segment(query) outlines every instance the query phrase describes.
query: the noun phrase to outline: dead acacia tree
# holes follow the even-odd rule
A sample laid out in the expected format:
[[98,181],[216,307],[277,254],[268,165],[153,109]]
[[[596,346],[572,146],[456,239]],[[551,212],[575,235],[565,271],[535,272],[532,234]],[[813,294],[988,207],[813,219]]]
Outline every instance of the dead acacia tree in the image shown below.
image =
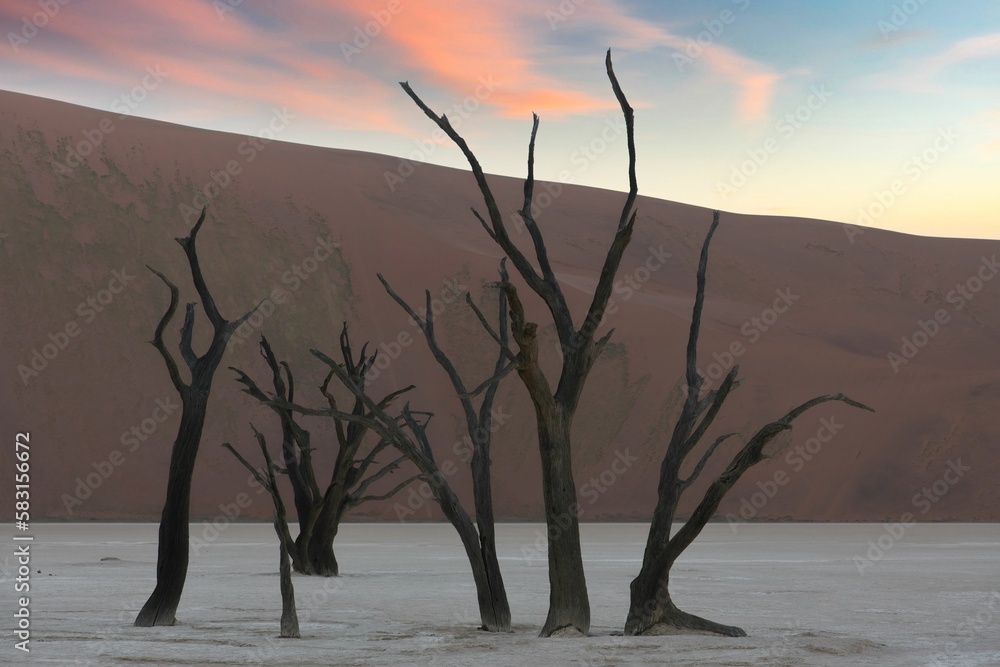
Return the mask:
[[[369,488],[397,469],[406,457],[397,457],[368,474],[377,457],[390,446],[383,439],[366,451],[363,445],[370,430],[363,425],[334,417],[335,435],[338,446],[330,479],[324,491],[318,484],[312,454],[311,434],[298,423],[291,411],[274,403],[273,397],[288,403],[295,403],[295,382],[287,362],[279,362],[266,338],[261,336],[260,352],[271,372],[273,396],[269,396],[242,370],[231,367],[244,387],[243,391],[271,408],[279,418],[282,434],[282,459],[285,467],[278,469],[289,477],[300,531],[293,541],[285,525],[284,540],[294,569],[303,575],[338,576],[339,568],[333,545],[345,512],[365,502],[389,498],[414,480],[414,476],[403,481],[385,493],[373,495],[367,493]],[[345,324],[340,336],[341,356],[347,372],[363,386],[372,361],[363,349],[357,359],[352,355]],[[327,374],[320,390],[333,410],[338,410],[336,398],[329,390],[333,372]],[[407,388],[388,395],[377,403],[386,409],[395,398],[412,388]],[[365,414],[364,404],[355,399],[352,409],[353,414]]]
[[[472,447],[471,466],[475,520],[486,590],[479,591],[484,628],[505,632],[510,631],[511,614],[496,550],[495,523],[493,504],[490,454],[493,428],[493,406],[500,379],[516,367],[516,357],[509,349],[509,336],[507,322],[507,301],[505,293],[501,291],[498,302],[498,330],[494,331],[480,310],[466,292],[466,300],[485,329],[499,346],[499,353],[494,365],[493,375],[471,391],[466,386],[453,362],[439,346],[435,334],[431,293],[425,290],[425,319],[421,318],[391,287],[381,274],[377,276],[388,293],[420,329],[433,356],[448,376],[461,405]],[[505,262],[501,260],[500,271],[501,280],[507,281]],[[474,407],[473,398],[480,393],[484,394],[478,410]],[[489,606],[482,609],[486,598]]]
[[590,608],[580,546],[577,493],[572,470],[571,427],[588,374],[610,338],[612,331],[595,340],[595,333],[605,313],[622,256],[631,239],[636,213],[633,208],[637,193],[633,112],[616,78],[609,49],[605,60],[606,72],[625,119],[629,160],[629,189],[589,308],[581,326],[577,328],[550,262],[542,234],[532,214],[534,184],[533,167],[538,118],[535,114],[529,144],[523,203],[519,213],[530,236],[538,269],[513,241],[506,228],[501,212],[477,157],[445,116],[434,113],[405,81],[400,84],[417,106],[460,148],[469,163],[486,207],[489,223],[473,208],[472,212],[509,259],[526,284],[544,301],[551,315],[563,354],[561,372],[554,392],[540,365],[537,324],[528,321],[514,285],[507,280],[500,283],[510,303],[511,334],[519,349],[518,374],[529,393],[536,412],[538,441],[542,464],[543,492],[547,530],[550,595],[548,615],[540,634],[545,637],[561,631],[586,635],[590,626]]
[[187,303],[180,333],[179,352],[190,374],[190,383],[183,382],[177,363],[164,342],[163,333],[176,311],[179,300],[179,289],[162,273],[148,266],[167,286],[170,292],[170,302],[155,331],[152,343],[164,359],[171,381],[181,398],[182,411],[179,429],[172,448],[165,503],[162,511],[159,532],[156,586],[135,620],[135,626],[173,625],[186,577],[189,559],[189,512],[191,481],[202,434],[213,377],[233,332],[255,311],[256,307],[231,323],[221,315],[205,282],[196,252],[196,237],[205,219],[207,210],[203,208],[200,217],[187,237],[176,239],[184,250],[196,290],[201,300],[202,308],[213,328],[212,340],[204,354],[199,356],[193,351],[192,343],[196,303]]
[[[826,402],[837,401],[869,411],[873,409],[840,393],[816,397],[797,406],[782,417],[763,426],[738,450],[726,467],[708,487],[693,513],[672,536],[671,530],[682,495],[696,481],[719,446],[735,433],[718,436],[703,451],[692,467],[684,465],[698,447],[731,391],[738,386],[738,366],[733,367],[718,388],[701,393],[703,378],[697,370],[697,346],[704,300],[709,245],[720,221],[717,210],[702,247],[697,273],[696,294],[686,351],[686,397],[661,464],[657,499],[640,572],[631,584],[630,607],[625,626],[625,635],[653,634],[666,630],[682,630],[715,633],[727,636],[746,636],[741,628],[717,623],[680,610],[672,601],[669,591],[669,572],[679,556],[694,540],[715,514],[724,496],[748,469],[767,458],[763,450],[779,434],[792,428],[793,421],[811,408]],[[687,476],[682,476],[683,467],[691,468]]]
[[294,588],[291,575],[290,554],[288,547],[290,540],[285,508],[274,474],[276,467],[269,454],[264,436],[251,424],[251,428],[263,455],[265,466],[263,470],[258,470],[243,457],[228,442],[221,445],[227,449],[249,470],[260,485],[269,492],[275,507],[274,527],[279,539],[279,566],[280,590],[282,601],[282,613],[280,621],[280,637],[285,638],[299,638],[300,634],[295,601]]
[[[377,434],[407,457],[414,465],[447,519],[452,523],[460,537],[472,570],[483,629],[492,632],[510,632],[510,612],[495,556],[484,550],[484,542],[476,525],[447,481],[448,471],[442,471],[435,458],[426,430],[432,414],[410,410],[409,402],[405,404],[400,414],[392,414],[367,394],[362,383],[342,365],[315,348],[310,352],[328,366],[341,384],[364,406],[364,411],[348,413],[337,410],[335,406],[328,409],[311,408],[275,398],[274,405],[305,415],[327,416],[364,426]],[[509,362],[504,369],[467,394],[471,397],[482,391],[490,391],[515,364]],[[375,362],[377,352],[368,357],[365,362],[368,367]],[[498,340],[502,340],[501,334],[494,332]],[[433,317],[429,309],[427,318]]]

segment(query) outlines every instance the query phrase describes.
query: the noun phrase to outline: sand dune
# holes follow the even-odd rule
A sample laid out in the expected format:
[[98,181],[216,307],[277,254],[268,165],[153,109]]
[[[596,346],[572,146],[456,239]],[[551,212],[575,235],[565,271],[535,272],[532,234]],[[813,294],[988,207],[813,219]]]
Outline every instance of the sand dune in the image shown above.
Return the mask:
[[[468,212],[480,199],[468,172],[423,165],[391,192],[384,174],[397,170],[398,158],[275,142],[255,145],[244,137],[131,118],[12,93],[0,93],[0,196],[3,202],[0,283],[5,316],[0,414],[9,431],[31,431],[34,513],[51,519],[149,519],[158,515],[179,411],[162,362],[148,342],[169,295],[145,264],[170,274],[188,301],[194,296],[175,237],[187,234],[200,190],[213,183],[209,220],[198,242],[207,277],[223,313],[233,319],[262,298],[286,297],[265,307],[254,329],[241,332],[226,362],[263,376],[254,345],[262,330],[297,372],[303,400],[317,401],[321,369],[308,353],[310,346],[333,351],[341,323],[349,320],[356,343],[369,340],[393,360],[372,385],[377,392],[416,382],[413,405],[436,412],[433,433],[440,460],[454,458],[463,433],[448,383],[421,343],[395,348],[401,333],[417,333],[376,282],[378,270],[415,305],[426,288],[441,299],[441,340],[470,379],[485,377],[494,350],[457,294],[467,289],[484,308],[496,299],[482,284],[494,278],[500,254]],[[774,459],[751,472],[724,503],[721,515],[844,521],[890,519],[1000,521],[1000,487],[996,483],[999,382],[995,363],[1000,335],[1000,278],[993,281],[1000,241],[921,238],[876,229],[853,235],[834,222],[725,214],[712,251],[700,366],[711,378],[738,361],[745,379],[716,428],[744,434],[811,396],[840,390],[876,408],[876,414],[826,406],[801,419]],[[594,369],[575,428],[575,466],[585,520],[638,520],[647,517],[653,502],[658,464],[676,413],[697,251],[712,214],[696,207],[641,197],[635,237],[624,259],[614,311],[601,328],[615,327],[614,342]],[[624,195],[597,189],[563,185],[562,194],[537,217],[578,322],[587,304]],[[229,370],[219,370],[195,480],[193,511],[210,518],[248,486],[245,474],[218,445],[226,440],[250,450],[248,420],[274,436],[273,417],[240,394]],[[515,377],[509,379],[496,402],[506,416],[493,444],[498,517],[531,520],[542,513],[532,407]],[[505,212],[521,204],[518,179],[490,177]],[[393,501],[359,508],[354,517],[396,518]],[[540,303],[529,298],[555,364],[556,346]],[[256,495],[244,516],[267,518],[271,505]],[[437,517],[433,507],[411,498],[418,519]],[[623,474],[609,472],[616,455],[628,453],[629,466]],[[324,424],[310,421],[324,462]],[[470,484],[463,468],[453,482],[467,498]],[[894,370],[889,352],[906,359]],[[0,492],[12,491],[5,475]]]

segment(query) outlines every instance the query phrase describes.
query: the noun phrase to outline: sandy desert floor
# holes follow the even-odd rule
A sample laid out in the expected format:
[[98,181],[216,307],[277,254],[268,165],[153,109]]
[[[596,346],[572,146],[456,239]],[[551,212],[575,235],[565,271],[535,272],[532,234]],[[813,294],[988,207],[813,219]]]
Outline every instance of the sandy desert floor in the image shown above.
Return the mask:
[[[500,552],[514,619],[513,634],[495,635],[478,631],[473,581],[457,538],[448,524],[351,524],[343,526],[336,549],[344,575],[331,580],[295,576],[302,640],[278,639],[279,599],[276,539],[270,524],[232,524],[216,535],[202,523],[191,527],[194,538],[215,538],[194,553],[176,626],[140,630],[130,624],[154,584],[156,533],[155,524],[36,524],[31,552],[31,654],[17,652],[9,629],[0,664],[285,665],[604,665],[637,664],[704,665],[1000,665],[1000,524],[929,524],[912,526],[896,541],[878,524],[814,524],[744,525],[735,532],[726,524],[711,524],[674,569],[674,599],[686,610],[747,629],[749,638],[734,639],[705,636],[621,637],[629,583],[639,567],[646,527],[639,524],[584,524],[583,537],[593,621],[592,636],[579,639],[540,639],[535,636],[546,614],[548,590],[544,552],[534,547],[544,534],[538,524],[499,525]],[[4,562],[5,627],[11,629],[12,582],[9,557]],[[880,560],[860,561],[880,540],[887,549]]]

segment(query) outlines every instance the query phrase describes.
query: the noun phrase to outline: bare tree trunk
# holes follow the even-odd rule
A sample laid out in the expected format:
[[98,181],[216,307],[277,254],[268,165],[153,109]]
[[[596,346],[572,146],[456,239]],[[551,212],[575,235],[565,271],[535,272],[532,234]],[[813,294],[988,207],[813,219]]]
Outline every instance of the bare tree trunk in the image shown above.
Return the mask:
[[[280,400],[271,401],[272,406],[306,415],[327,416],[369,429],[377,433],[385,443],[390,443],[415,465],[420,473],[419,477],[426,481],[446,518],[452,523],[459,535],[465,549],[474,578],[483,629],[494,632],[510,632],[510,611],[497,560],[492,536],[485,542],[435,462],[433,452],[426,435],[427,420],[419,421],[407,404],[400,416],[390,416],[385,410],[389,399],[377,403],[366,394],[362,384],[341,365],[317,349],[310,351],[328,366],[344,387],[351,391],[364,409],[348,413],[337,410],[332,401],[330,409],[314,409]],[[480,388],[487,388],[498,382],[514,365],[509,364],[504,371],[486,381]],[[389,497],[412,480],[407,480],[390,492],[372,499]],[[374,354],[365,362],[364,367],[370,367],[375,358]],[[389,396],[393,397],[402,392],[395,392]]]
[[637,195],[633,112],[615,76],[609,49],[605,62],[607,74],[625,119],[629,160],[629,190],[590,305],[582,325],[578,330],[547,254],[543,236],[532,214],[534,185],[534,149],[539,117],[533,116],[522,208],[518,212],[531,238],[536,261],[532,262],[511,239],[496,200],[476,156],[445,116],[434,113],[405,81],[400,84],[413,101],[460,148],[467,159],[486,206],[489,223],[473,208],[473,213],[493,241],[502,249],[524,281],[546,303],[564,352],[558,390],[553,393],[539,363],[536,337],[537,325],[527,321],[513,285],[505,278],[499,283],[511,302],[511,331],[520,351],[518,373],[535,404],[543,471],[543,489],[549,545],[550,610],[540,635],[547,636],[562,630],[587,635],[590,625],[590,612],[579,541],[577,497],[572,473],[570,429],[583,386],[593,364],[607,343],[611,332],[595,341],[594,334],[603,319],[621,260],[631,238],[636,216],[634,205]]
[[306,550],[309,574],[320,576],[339,576],[339,565],[336,558],[333,546],[339,527],[340,518],[335,509],[324,503],[312,531],[307,536]]
[[809,400],[790,411],[780,419],[765,425],[738,450],[722,473],[710,484],[693,513],[675,534],[671,535],[672,525],[682,495],[696,480],[719,446],[734,434],[722,434],[704,449],[689,475],[682,479],[680,473],[686,459],[694,452],[732,390],[738,386],[738,366],[732,368],[719,387],[702,395],[700,391],[703,381],[697,369],[697,345],[704,299],[709,247],[720,218],[717,210],[702,247],[696,281],[697,285],[686,355],[686,398],[661,465],[657,503],[651,524],[641,570],[630,586],[630,607],[625,625],[625,635],[655,634],[680,631],[705,632],[734,637],[747,635],[741,628],[717,623],[680,610],[672,601],[669,591],[670,571],[677,559],[696,538],[715,514],[724,497],[746,471],[765,459],[764,449],[778,434],[791,429],[795,419],[808,410],[822,403],[836,401],[870,411],[868,407],[841,394],[824,395]]
[[579,521],[579,510],[571,465],[570,428],[567,417],[557,405],[546,412],[538,415],[539,427],[539,448],[542,460],[544,504],[547,520],[550,599],[548,615],[541,631],[541,636],[550,636],[560,631],[586,633],[590,624],[590,608],[580,548]]
[[[335,419],[338,450],[330,480],[325,492],[321,493],[314,470],[310,433],[297,423],[291,411],[275,404],[246,373],[236,368],[230,368],[238,374],[238,380],[244,387],[243,391],[271,408],[279,416],[282,432],[282,460],[293,490],[294,504],[299,522],[299,535],[287,545],[295,571],[303,574],[321,576],[338,576],[339,568],[333,546],[342,519],[346,510],[373,498],[363,494],[370,485],[396,469],[405,457],[394,459],[367,477],[365,473],[374,462],[374,455],[386,448],[385,444],[376,445],[364,457],[360,454],[363,442],[368,432],[367,426]],[[290,404],[294,403],[295,385],[292,373],[286,362],[279,362],[266,338],[261,336],[260,352],[271,371],[275,398]],[[360,359],[355,359],[349,345],[345,324],[341,334],[341,350],[347,372],[363,384],[368,362],[363,351]],[[319,389],[335,409],[337,400],[328,391],[331,373]],[[402,392],[396,392],[382,400],[386,405]],[[353,410],[357,414],[364,410],[362,405],[355,400]]]
[[483,628],[501,632],[509,632],[511,627],[511,612],[497,554],[489,455],[489,426],[488,424],[477,433],[486,433],[485,442],[481,441],[474,447],[472,460],[473,492],[476,517],[475,527],[478,533],[478,545],[483,565],[482,580],[476,577],[481,615],[489,616],[483,620]]
[[213,327],[213,336],[208,350],[199,358],[192,348],[195,303],[187,303],[180,339],[179,350],[191,376],[190,384],[183,383],[176,362],[163,341],[163,333],[178,306],[179,290],[163,274],[151,269],[170,288],[171,300],[155,331],[153,344],[163,357],[172,382],[182,400],[182,413],[179,428],[172,449],[166,498],[161,515],[159,534],[156,587],[136,618],[135,626],[173,625],[176,621],[176,612],[184,587],[189,559],[189,503],[192,477],[201,439],[214,372],[220,363],[231,335],[256,309],[252,310],[235,322],[226,321],[219,312],[204,280],[195,248],[196,236],[206,218],[205,208],[188,237],[176,239],[185,252],[194,283],[206,315]]
[[184,587],[189,560],[189,503],[192,474],[205,416],[206,405],[203,400],[197,405],[191,400],[184,403],[179,432],[172,451],[166,499],[161,515],[158,536],[157,582],[153,592],[136,619],[135,626],[174,625],[176,612]]
[[638,578],[633,582],[633,600],[637,598],[643,601],[641,610],[630,611],[630,622],[636,627],[646,628],[643,632],[634,632],[628,624],[625,635],[646,634],[652,635],[682,631],[711,634],[733,637],[746,636],[746,632],[739,627],[726,625],[709,620],[681,610],[672,601],[669,591],[669,571],[655,584],[655,592],[651,597],[646,593],[639,592],[641,586],[637,586]]
[[[454,364],[437,343],[434,327],[434,314],[430,292],[425,290],[425,314],[423,319],[391,287],[382,275],[377,275],[388,293],[419,327],[433,356],[449,377],[463,410],[472,447],[471,468],[476,521],[474,530],[463,509],[460,517],[455,509],[446,514],[459,532],[467,551],[473,571],[484,629],[505,632],[510,630],[511,614],[496,550],[491,474],[492,410],[500,379],[516,368],[517,357],[508,349],[509,333],[507,323],[507,296],[501,290],[498,301],[498,328],[495,332],[467,292],[466,300],[485,329],[498,344],[499,349],[492,376],[470,392]],[[438,502],[460,507],[447,485],[436,492]],[[501,260],[499,273],[502,281],[507,281],[505,261]],[[481,391],[483,398],[477,411],[471,399]]]
[[[285,638],[299,638],[300,634],[293,587],[289,554],[286,543],[279,539],[280,562],[279,560],[280,586],[282,601],[282,613],[280,623],[280,637]],[[281,535],[277,517],[275,523],[276,532]]]
[[270,493],[275,509],[273,525],[279,540],[279,564],[280,590],[282,599],[281,638],[296,638],[300,636],[295,605],[294,590],[291,576],[290,555],[294,546],[288,527],[285,507],[276,482],[275,467],[268,451],[264,436],[251,423],[251,428],[262,453],[265,464],[264,471],[259,470],[252,465],[230,443],[223,443],[223,447],[232,453],[242,465],[248,469],[260,485]]
[[431,484],[432,491],[442,511],[458,532],[469,561],[477,591],[477,600],[483,629],[492,632],[511,632],[511,614],[499,567],[494,554],[490,564],[482,547],[481,536],[471,519],[462,507],[457,497],[441,476],[437,474],[435,482]]

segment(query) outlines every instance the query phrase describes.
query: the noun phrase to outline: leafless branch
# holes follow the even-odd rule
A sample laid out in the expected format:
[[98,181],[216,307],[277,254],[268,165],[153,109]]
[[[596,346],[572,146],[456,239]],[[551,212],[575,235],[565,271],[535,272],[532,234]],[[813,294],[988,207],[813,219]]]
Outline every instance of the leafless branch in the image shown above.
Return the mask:
[[166,327],[176,311],[179,300],[179,290],[164,274],[147,265],[147,268],[160,278],[168,288],[170,292],[170,302],[159,322],[154,332],[154,337],[151,342],[163,358],[173,385],[182,397],[185,396],[188,388],[182,380],[176,362],[164,343],[163,334]]

